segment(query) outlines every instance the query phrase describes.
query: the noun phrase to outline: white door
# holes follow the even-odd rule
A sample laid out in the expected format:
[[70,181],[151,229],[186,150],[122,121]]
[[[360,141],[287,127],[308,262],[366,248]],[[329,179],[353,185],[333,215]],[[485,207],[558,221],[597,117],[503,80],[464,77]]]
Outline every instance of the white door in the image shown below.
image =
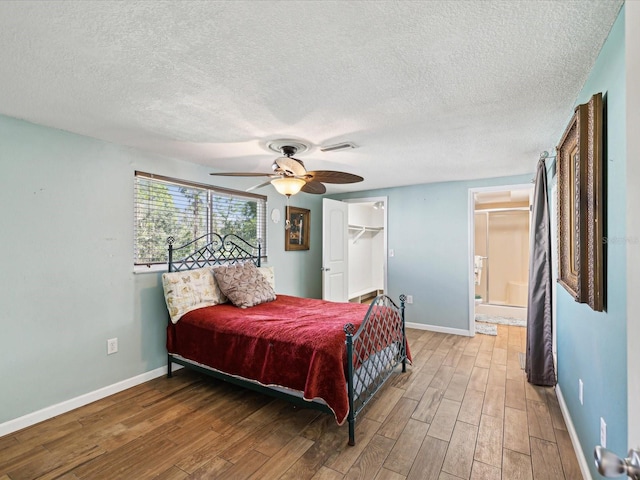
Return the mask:
[[323,241],[322,264],[322,279],[323,299],[327,300],[344,302],[348,301],[348,203],[323,198]]

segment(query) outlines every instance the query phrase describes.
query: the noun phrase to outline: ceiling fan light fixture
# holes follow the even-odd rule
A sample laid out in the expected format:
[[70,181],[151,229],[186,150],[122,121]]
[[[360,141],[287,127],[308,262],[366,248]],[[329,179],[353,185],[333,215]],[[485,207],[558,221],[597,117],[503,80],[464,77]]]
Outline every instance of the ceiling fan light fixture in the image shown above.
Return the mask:
[[303,179],[292,177],[281,177],[281,178],[272,179],[271,183],[278,192],[279,193],[288,197],[295,194],[299,193],[302,188],[306,183]]
[[310,144],[303,141],[292,139],[278,139],[268,142],[266,146],[270,150],[279,153],[284,153],[282,148],[289,149],[293,149],[293,151],[299,154],[306,152],[310,148]]

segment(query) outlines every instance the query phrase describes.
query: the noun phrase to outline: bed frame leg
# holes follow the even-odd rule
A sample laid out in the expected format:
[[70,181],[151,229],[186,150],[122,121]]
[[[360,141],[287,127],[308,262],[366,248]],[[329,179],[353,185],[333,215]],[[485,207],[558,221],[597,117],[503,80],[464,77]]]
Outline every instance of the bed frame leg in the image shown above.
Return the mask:
[[349,413],[348,423],[349,429],[349,436],[348,445],[353,446],[355,446],[355,419],[351,413]]
[[167,378],[172,378],[172,364],[171,357],[172,356],[168,355],[167,360]]
[[402,365],[402,373],[406,373],[407,343],[406,338],[405,317],[405,313],[406,295],[402,293],[399,298],[400,300],[400,311],[402,327],[403,354]]
[[349,439],[348,443],[351,447],[355,445],[355,409],[354,376],[353,353],[353,335],[355,332],[355,326],[349,322],[343,328],[346,335],[347,367],[347,389],[349,404],[348,420],[349,430]]

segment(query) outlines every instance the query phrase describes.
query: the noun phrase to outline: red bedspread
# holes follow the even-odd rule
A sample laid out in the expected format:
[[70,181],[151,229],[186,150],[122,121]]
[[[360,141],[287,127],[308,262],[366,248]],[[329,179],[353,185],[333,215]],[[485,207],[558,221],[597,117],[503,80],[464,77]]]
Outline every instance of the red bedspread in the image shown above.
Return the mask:
[[173,353],[229,374],[255,380],[265,385],[281,386],[302,391],[306,400],[323,399],[333,411],[339,424],[343,423],[349,411],[345,369],[346,358],[344,325],[351,322],[358,328],[364,319],[369,306],[363,304],[330,302],[282,295],[278,295],[277,300],[246,309],[240,309],[230,304],[202,308],[185,314],[177,324],[168,325],[167,348],[169,353]]

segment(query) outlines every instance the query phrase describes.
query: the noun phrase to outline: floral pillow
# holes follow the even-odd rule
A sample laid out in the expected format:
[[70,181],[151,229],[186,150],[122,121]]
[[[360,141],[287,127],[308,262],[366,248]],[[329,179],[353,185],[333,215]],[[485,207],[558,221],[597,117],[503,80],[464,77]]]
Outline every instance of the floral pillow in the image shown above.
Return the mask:
[[178,272],[164,273],[162,276],[162,280],[165,299],[172,323],[177,323],[182,316],[188,312],[198,308],[223,303],[224,300],[219,289],[215,284],[213,275],[210,268],[203,268],[199,269]]
[[250,307],[276,299],[275,291],[269,281],[252,262],[248,262],[243,264],[228,265],[215,268],[213,272],[218,285],[225,296],[236,306],[242,308]]

